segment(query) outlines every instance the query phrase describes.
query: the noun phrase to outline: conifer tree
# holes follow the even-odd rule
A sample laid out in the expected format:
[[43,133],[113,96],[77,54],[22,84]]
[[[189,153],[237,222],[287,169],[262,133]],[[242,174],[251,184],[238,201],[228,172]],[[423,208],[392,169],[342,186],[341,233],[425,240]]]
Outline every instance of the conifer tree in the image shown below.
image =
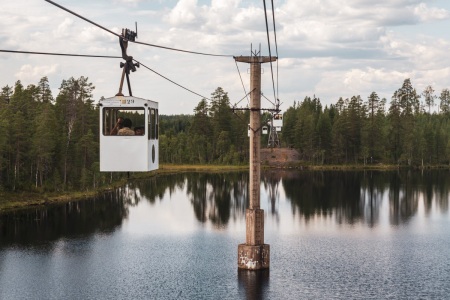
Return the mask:
[[209,115],[209,107],[206,99],[202,99],[199,103],[194,110],[194,115],[191,127],[190,128],[189,133],[191,137],[190,141],[195,155],[194,161],[198,161],[200,163],[208,163],[211,159],[210,154],[212,149],[212,145],[213,133],[211,122]]
[[401,137],[402,133],[401,114],[401,108],[399,100],[397,90],[392,97],[392,100],[390,104],[389,112],[388,116],[390,123],[389,133],[390,139],[390,150],[392,158],[394,163],[398,163],[401,153]]
[[56,135],[58,126],[53,106],[48,102],[44,102],[42,110],[36,117],[34,120],[32,144],[32,153],[35,160],[35,187],[43,186],[44,180],[50,176],[56,164],[55,157],[55,152],[57,140],[57,136]]
[[368,149],[370,157],[372,163],[375,156],[375,144],[380,142],[381,130],[379,122],[377,122],[376,118],[379,111],[379,105],[380,101],[379,97],[376,92],[372,92],[368,98],[367,109],[368,107],[368,121],[366,124],[368,125],[368,129],[366,133],[368,144]]
[[[89,83],[85,77],[81,77],[78,79],[71,78],[63,81],[60,88],[60,92],[57,97],[55,106],[57,110],[58,115],[61,126],[61,132],[63,144],[61,148],[62,156],[62,165],[63,183],[66,188],[69,183],[71,187],[76,186],[76,178],[79,178],[81,170],[75,167],[81,163],[75,147],[74,142],[79,139],[89,131],[89,124],[94,123],[90,120],[88,112],[92,107],[91,93],[94,87]],[[69,178],[69,173],[72,177]]]
[[431,107],[434,106],[436,97],[434,94],[434,90],[431,85],[428,85],[425,89],[422,94],[424,97],[425,103],[428,107],[428,111],[430,115],[431,113]]
[[324,164],[325,160],[330,156],[331,149],[332,129],[331,121],[329,115],[328,110],[329,109],[325,108],[324,112],[320,114],[317,124],[318,144],[320,164]]
[[43,102],[53,102],[54,100],[51,91],[49,83],[47,76],[45,76],[40,79],[40,80],[37,87],[39,96],[38,101]]
[[[222,151],[217,147],[217,143],[220,135],[222,140],[226,136],[228,139],[227,143],[231,144],[230,137],[232,113],[230,107],[230,103],[228,95],[220,86],[211,94],[211,105],[209,110],[209,114],[211,118],[211,123],[213,130],[213,135],[214,137],[212,145],[213,145],[213,152],[215,155],[215,159],[220,160]],[[225,134],[221,132],[228,132]]]
[[443,89],[439,98],[440,99],[440,103],[439,108],[440,106],[441,113],[445,114],[449,114],[450,112],[450,90],[446,88],[447,89]]

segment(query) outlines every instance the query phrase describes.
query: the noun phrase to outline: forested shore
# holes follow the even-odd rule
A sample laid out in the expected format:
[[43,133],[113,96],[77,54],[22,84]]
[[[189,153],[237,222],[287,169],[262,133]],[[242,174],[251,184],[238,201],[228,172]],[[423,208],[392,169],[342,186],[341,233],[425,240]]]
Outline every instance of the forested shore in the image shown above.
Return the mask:
[[[319,98],[306,96],[302,101],[297,101],[284,112],[283,128],[279,136],[283,147],[295,148],[300,154],[300,164],[320,166],[322,168],[332,165],[338,166],[351,165],[376,165],[410,167],[450,166],[450,93],[448,89],[442,90],[438,97],[430,85],[421,93],[417,92],[409,79],[405,79],[401,87],[395,91],[389,102],[385,99],[380,99],[376,92],[371,93],[365,100],[359,95],[348,98],[339,98],[336,103],[324,107]],[[193,116],[161,116],[161,158],[163,162],[178,163],[207,163],[240,164],[248,162],[248,139],[247,134],[248,114],[238,110],[234,114],[227,94],[219,88],[214,92],[211,103],[202,100],[196,108]],[[269,114],[262,114],[262,123],[267,123],[270,119]],[[262,147],[267,146],[268,135],[262,137]],[[173,153],[168,149],[177,149]]]
[[[337,99],[334,104],[323,106],[319,98],[306,96],[302,101],[297,101],[285,111],[283,128],[280,134],[282,146],[295,148],[300,154],[300,164],[321,166],[372,165],[380,164],[410,167],[450,166],[450,91],[444,88],[437,97],[431,85],[422,92],[417,92],[408,78],[389,100],[379,98],[376,92],[366,96],[355,96]],[[2,88],[0,96],[0,190],[4,192],[37,192],[62,193],[72,191],[88,191],[102,188],[126,177],[124,173],[103,173],[99,171],[99,114],[96,102],[92,97],[94,86],[86,77],[64,79],[55,98],[52,94],[47,77],[43,77],[37,84],[24,87],[18,80],[13,87],[7,86]],[[248,111],[234,110],[227,93],[220,87],[211,93],[210,100],[202,99],[191,114],[181,115],[160,115],[160,164],[219,165],[248,165]],[[266,113],[261,116],[263,123],[270,121],[270,116]],[[262,146],[267,145],[267,136],[262,137]]]

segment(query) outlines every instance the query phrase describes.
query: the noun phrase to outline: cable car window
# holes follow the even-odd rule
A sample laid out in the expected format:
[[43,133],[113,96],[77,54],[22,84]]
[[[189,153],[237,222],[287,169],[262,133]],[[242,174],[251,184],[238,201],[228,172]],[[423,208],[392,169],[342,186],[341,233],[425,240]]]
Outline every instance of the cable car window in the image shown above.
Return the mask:
[[152,112],[153,110],[154,109],[150,108],[148,110],[148,134],[147,136],[149,140],[152,138],[152,134],[151,134],[153,130],[152,122],[153,116]]
[[149,133],[148,138],[153,140],[158,139],[158,129],[159,131],[158,124],[158,110],[153,108],[150,108],[149,111],[149,125],[148,123]]
[[155,135],[156,139],[159,139],[159,116],[158,109],[156,109],[155,120]]
[[119,108],[103,108],[103,135],[133,135],[140,136],[145,135],[145,108]]

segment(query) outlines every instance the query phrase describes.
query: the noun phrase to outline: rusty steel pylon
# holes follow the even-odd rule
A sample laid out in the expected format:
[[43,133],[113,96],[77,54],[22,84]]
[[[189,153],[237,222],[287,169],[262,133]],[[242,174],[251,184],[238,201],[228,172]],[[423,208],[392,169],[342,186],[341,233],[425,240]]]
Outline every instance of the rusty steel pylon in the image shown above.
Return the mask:
[[250,88],[251,92],[250,105],[250,164],[249,171],[250,175],[249,190],[249,207],[246,211],[246,244],[238,244],[238,268],[251,270],[268,269],[270,265],[270,246],[264,243],[264,210],[260,209],[260,161],[261,123],[260,119],[261,113],[261,64],[276,61],[277,57],[259,56],[255,55],[249,56],[245,56],[233,57],[238,62],[250,63]]

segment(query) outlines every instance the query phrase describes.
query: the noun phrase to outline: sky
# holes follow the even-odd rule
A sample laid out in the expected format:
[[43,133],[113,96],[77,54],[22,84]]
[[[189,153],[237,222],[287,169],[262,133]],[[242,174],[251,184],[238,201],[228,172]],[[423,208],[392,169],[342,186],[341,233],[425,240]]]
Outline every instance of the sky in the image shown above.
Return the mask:
[[[308,0],[274,0],[278,62],[263,64],[262,85],[262,108],[272,108],[275,97],[280,99],[282,111],[309,96],[319,98],[324,106],[336,103],[338,99],[360,95],[364,101],[373,91],[389,102],[395,90],[399,89],[408,77],[419,94],[430,84],[438,97],[443,88],[450,88],[450,0]],[[252,49],[261,50],[261,55],[269,56],[263,1],[244,0],[54,0],[59,4],[120,35],[122,27],[133,29],[138,24],[138,41],[191,51],[236,56],[249,56]],[[130,75],[133,96],[159,101],[160,114],[192,114],[203,96],[207,98],[220,86],[228,94],[232,105],[238,103],[250,89],[249,64],[236,62],[233,58],[196,55],[129,43],[127,53],[153,70],[200,95],[193,94],[142,67]],[[117,37],[43,0],[1,0],[0,49],[30,51],[122,56]],[[93,93],[94,100],[115,95],[118,91],[122,69],[118,66],[123,59],[89,58],[0,53],[0,86],[13,86],[18,79],[25,86],[38,83],[42,77],[47,76],[54,96],[57,96],[62,80],[84,76],[96,87]],[[274,57],[276,53],[270,0],[265,0],[268,11],[270,50]],[[248,100],[244,100],[237,106],[245,106]],[[128,95],[128,91],[124,86],[124,94]]]

